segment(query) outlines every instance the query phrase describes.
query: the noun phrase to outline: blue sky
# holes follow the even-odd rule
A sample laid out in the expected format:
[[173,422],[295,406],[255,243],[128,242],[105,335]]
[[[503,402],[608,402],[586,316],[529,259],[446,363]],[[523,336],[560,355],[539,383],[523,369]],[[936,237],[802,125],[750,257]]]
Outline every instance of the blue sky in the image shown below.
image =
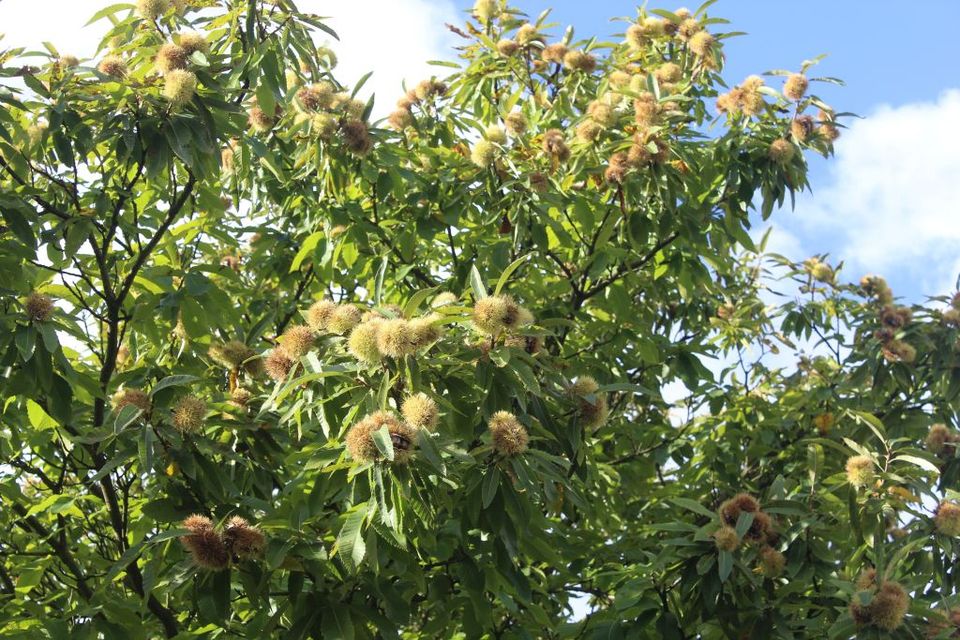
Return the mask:
[[[796,69],[803,60],[828,53],[814,73],[843,78],[848,86],[819,85],[816,92],[841,111],[857,112],[866,119],[855,121],[837,144],[837,157],[828,161],[809,155],[813,194],[799,198],[796,210],[775,213],[771,248],[799,261],[815,253],[830,252],[832,261],[846,260],[844,279],[856,281],[867,271],[886,275],[897,295],[911,301],[954,291],[960,267],[960,228],[957,204],[960,200],[960,77],[956,72],[953,44],[960,19],[960,0],[933,0],[905,3],[888,0],[806,0],[802,2],[747,0],[720,0],[709,9],[710,15],[729,19],[732,24],[712,29],[748,33],[726,41],[727,66],[723,77],[735,84],[750,74],[775,68]],[[376,92],[378,109],[389,109],[400,90],[401,78],[413,82],[438,71],[425,64],[428,59],[451,58],[457,39],[443,27],[443,22],[462,23],[473,0],[296,0],[300,9],[331,17],[327,22],[341,34],[339,77],[350,82],[372,69],[375,73],[364,89]],[[0,28],[7,33],[7,45],[38,45],[41,40],[52,40],[63,52],[92,57],[104,23],[78,30],[94,12],[112,0],[0,0]],[[557,34],[572,23],[579,37],[607,36],[624,28],[609,18],[636,15],[635,3],[624,0],[518,0],[512,3],[534,17],[551,5]],[[648,5],[676,10],[682,1]]]
[[[867,271],[885,274],[898,295],[915,302],[927,295],[946,293],[960,270],[960,189],[950,178],[960,166],[960,96],[945,100],[947,90],[960,90],[960,76],[956,71],[956,30],[960,20],[960,1],[950,0],[905,3],[888,0],[776,2],[753,0],[720,0],[707,11],[732,23],[713,30],[748,32],[725,42],[727,64],[723,76],[734,84],[750,74],[776,68],[797,69],[802,60],[829,54],[810,74],[840,77],[847,86],[819,85],[815,91],[840,111],[854,112],[866,118],[837,142],[838,157],[827,161],[809,153],[812,194],[799,199],[796,210],[775,212],[772,247],[797,260],[814,253],[831,252],[831,260],[846,259],[845,278],[854,281]],[[578,38],[622,31],[620,24],[608,22],[612,16],[635,16],[636,3],[620,0],[551,2],[523,0],[516,4],[533,18],[551,5],[553,22],[575,25]],[[648,7],[674,9],[681,5],[650,3]]]

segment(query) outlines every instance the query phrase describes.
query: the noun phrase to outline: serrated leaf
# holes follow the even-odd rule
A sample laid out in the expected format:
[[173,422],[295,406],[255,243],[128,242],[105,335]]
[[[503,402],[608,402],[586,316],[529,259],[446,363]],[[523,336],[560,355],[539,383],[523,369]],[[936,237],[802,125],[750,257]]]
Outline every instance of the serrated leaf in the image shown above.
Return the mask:
[[363,525],[369,511],[369,506],[366,502],[355,506],[348,512],[346,518],[337,538],[336,545],[336,553],[344,564],[351,572],[355,572],[365,556],[366,548],[362,533]]
[[117,434],[121,433],[125,428],[131,424],[143,413],[142,409],[133,405],[125,405],[117,413],[114,422],[114,433]]
[[890,461],[893,462],[902,461],[907,462],[938,475],[940,471],[938,467],[930,461],[918,456],[904,454],[895,457]]
[[446,476],[446,468],[439,450],[433,437],[427,433],[421,433],[418,442],[418,447],[419,453],[423,455],[426,459],[442,476]]

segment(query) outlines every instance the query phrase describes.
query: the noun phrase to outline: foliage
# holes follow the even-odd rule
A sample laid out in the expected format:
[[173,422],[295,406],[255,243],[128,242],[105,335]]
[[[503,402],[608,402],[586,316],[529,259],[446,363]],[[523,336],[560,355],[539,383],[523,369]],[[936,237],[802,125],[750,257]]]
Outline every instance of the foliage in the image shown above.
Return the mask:
[[[956,596],[955,518],[930,506],[957,498],[954,433],[940,428],[923,448],[931,422],[956,423],[958,312],[916,307],[908,318],[877,279],[848,287],[822,258],[799,266],[762,253],[749,234],[751,215],[766,217],[807,184],[804,150],[830,155],[841,117],[816,97],[807,61],[778,89],[753,76],[729,90],[721,79],[725,22],[707,12],[638,11],[612,41],[562,39],[547,45],[547,13],[532,22],[492,0],[478,1],[456,63],[437,63],[449,77],[424,79],[383,119],[334,77],[335,57],[311,38],[328,27],[287,0],[143,0],[107,7],[94,17],[112,23],[97,61],[78,61],[48,45],[39,62],[19,50],[0,52],[0,214],[2,414],[0,437],[0,636],[15,638],[279,637],[654,638],[828,637],[919,636],[944,617]],[[805,356],[797,369],[772,367],[769,355],[806,341],[831,354]],[[687,416],[677,416],[662,391],[681,384],[690,391]],[[770,281],[789,286],[784,302],[770,305]],[[590,596],[590,615],[574,621],[573,602]],[[736,364],[716,375],[705,365],[713,356]],[[898,584],[913,598],[902,626]]]

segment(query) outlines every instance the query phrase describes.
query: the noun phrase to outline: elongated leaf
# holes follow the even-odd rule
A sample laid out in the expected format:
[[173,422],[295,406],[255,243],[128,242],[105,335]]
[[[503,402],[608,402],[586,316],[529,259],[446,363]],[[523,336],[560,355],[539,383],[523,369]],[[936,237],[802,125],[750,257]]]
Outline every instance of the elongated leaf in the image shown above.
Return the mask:
[[393,381],[389,371],[385,371],[383,376],[378,394],[378,404],[379,408],[384,410],[388,408],[388,404],[389,394],[392,387]]
[[129,10],[134,8],[133,3],[117,3],[108,6],[96,12],[85,25],[88,26],[108,16],[111,16],[117,12],[123,10]]
[[347,514],[346,520],[338,535],[336,545],[336,553],[349,571],[355,572],[366,554],[366,545],[363,539],[363,525],[369,511],[369,506],[366,502],[354,506]]
[[738,538],[742,539],[751,526],[755,517],[755,513],[744,511],[742,511],[739,516],[738,520],[735,527]]
[[891,460],[891,462],[903,461],[914,465],[938,475],[940,472],[938,466],[927,460],[918,456],[912,455],[898,455]]
[[350,610],[340,602],[332,603],[323,610],[322,615],[322,629],[321,633],[323,638],[328,638],[332,640],[354,640],[355,636],[353,623],[351,617]]
[[394,460],[394,450],[390,433],[386,425],[371,434],[374,443],[378,450],[387,460],[392,461]]
[[299,250],[293,260],[290,267],[289,272],[293,272],[298,271],[301,265],[308,256],[316,247],[319,242],[324,236],[323,232],[318,231],[311,234],[303,241]]
[[523,256],[510,264],[502,273],[496,284],[494,291],[494,295],[500,294],[502,290],[509,280],[510,276],[522,265],[527,261],[528,257],[527,256]]
[[499,485],[499,469],[496,467],[490,467],[487,472],[484,478],[482,488],[482,504],[484,509],[489,507],[496,495]]
[[125,405],[117,414],[114,423],[114,433],[118,434],[135,421],[143,413],[142,409],[133,405]]
[[371,76],[373,72],[372,71],[366,73],[355,83],[351,94],[351,98],[356,97],[361,89]]
[[446,476],[446,467],[440,453],[440,451],[433,437],[427,433],[422,433],[418,441],[419,446],[418,450],[424,457],[442,476]]
[[101,590],[105,588],[125,569],[139,556],[146,542],[142,540],[137,543],[127,548],[118,560],[111,566],[106,575],[99,583],[100,585],[99,589]]
[[718,571],[721,582],[726,582],[732,570],[733,564],[733,555],[728,551],[720,550],[718,556]]
[[670,501],[683,508],[713,520],[718,518],[717,514],[709,510],[697,501],[691,499],[680,497],[672,497]]
[[375,279],[375,290],[374,301],[375,305],[380,305],[383,298],[383,292],[384,280],[388,264],[388,258],[384,256],[377,271]]
[[187,385],[199,379],[197,376],[189,375],[172,375],[164,378],[155,385],[151,391],[151,396],[155,395],[160,391],[166,388]]
[[875,416],[870,412],[852,410],[851,413],[858,418],[867,424],[882,442],[886,442],[886,435],[883,423]]
[[410,297],[403,310],[403,315],[408,318],[414,315],[425,300],[436,293],[437,289],[436,287],[420,290]]
[[89,479],[90,482],[97,482],[122,464],[128,461],[128,454],[125,452],[124,452],[114,457]]
[[475,299],[478,300],[488,296],[485,284],[484,284],[483,279],[475,264],[471,266],[469,278],[470,284],[473,291]]

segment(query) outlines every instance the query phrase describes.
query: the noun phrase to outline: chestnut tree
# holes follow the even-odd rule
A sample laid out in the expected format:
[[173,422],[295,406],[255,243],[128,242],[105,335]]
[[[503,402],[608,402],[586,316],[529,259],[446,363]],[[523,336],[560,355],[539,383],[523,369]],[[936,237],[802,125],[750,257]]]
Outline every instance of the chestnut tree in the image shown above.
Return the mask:
[[[724,41],[735,35],[707,4],[696,10],[639,8],[607,40],[580,37],[493,0],[479,0],[463,25],[449,27],[460,41],[454,60],[436,63],[436,74],[386,97],[337,81],[335,54],[314,40],[336,34],[290,0],[141,0],[106,7],[93,18],[110,24],[96,58],[82,61],[47,44],[44,51],[0,50],[0,399],[0,636],[12,638],[749,638],[951,637],[956,631],[957,446],[959,300],[901,307],[881,277],[843,285],[841,267],[821,255],[801,264],[766,254],[750,228],[807,187],[806,154],[830,155],[844,118],[817,96],[816,61],[724,82]],[[689,391],[683,413],[662,394],[668,385]],[[798,343],[815,347],[795,364]]]

